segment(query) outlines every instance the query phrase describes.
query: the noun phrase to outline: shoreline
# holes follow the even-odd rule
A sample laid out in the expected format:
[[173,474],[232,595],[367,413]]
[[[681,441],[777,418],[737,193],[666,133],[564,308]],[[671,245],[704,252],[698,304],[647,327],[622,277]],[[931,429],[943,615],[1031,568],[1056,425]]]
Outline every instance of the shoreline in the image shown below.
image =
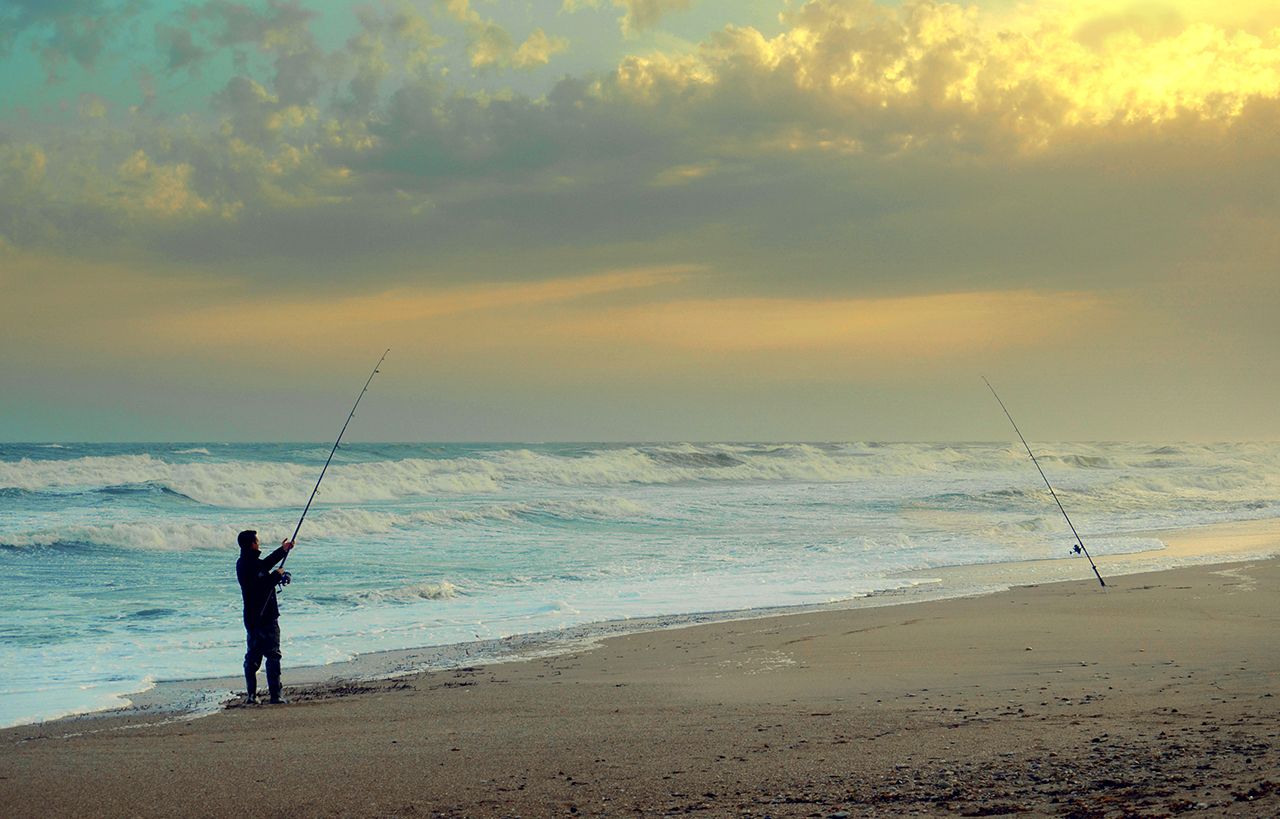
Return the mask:
[[414,674],[373,683],[291,689],[292,706],[230,707],[207,718],[71,720],[0,730],[0,816],[190,819],[243,813],[303,817],[487,817],[600,816],[941,817],[1017,815],[1023,819],[1148,819],[1186,815],[1216,819],[1269,819],[1280,814],[1280,718],[1273,689],[1280,676],[1280,559],[1273,557],[1114,576],[1102,590],[1093,578],[1034,584],[976,597],[773,616],[614,636],[583,649],[507,663]]
[[[830,612],[837,612],[989,596],[1021,586],[1096,580],[1088,561],[1082,555],[1064,558],[944,567],[901,573],[889,578],[913,580],[915,584],[828,603],[656,616],[585,624],[568,628],[469,642],[358,654],[349,660],[318,666],[285,667],[285,691],[347,690],[422,674],[505,664],[587,650],[610,638],[710,625]],[[1139,532],[1128,536],[1158,538],[1165,546],[1161,550],[1092,557],[1103,579],[1196,566],[1228,564],[1271,557],[1280,553],[1280,519],[1223,523],[1194,529]],[[157,681],[150,689],[121,697],[130,702],[119,706],[18,725],[10,728],[100,720],[135,722],[158,719],[163,722],[210,716],[234,706],[242,698],[243,678],[235,674],[223,677]]]

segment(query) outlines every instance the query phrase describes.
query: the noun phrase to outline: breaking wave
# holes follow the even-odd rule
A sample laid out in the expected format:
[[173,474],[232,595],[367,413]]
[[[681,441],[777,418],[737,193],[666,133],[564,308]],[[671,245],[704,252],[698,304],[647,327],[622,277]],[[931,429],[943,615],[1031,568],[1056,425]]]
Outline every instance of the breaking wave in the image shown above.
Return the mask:
[[[448,457],[415,457],[334,463],[326,474],[320,500],[328,504],[377,502],[425,496],[491,493],[517,486],[605,488],[613,486],[674,484],[715,481],[855,481],[881,477],[1000,471],[1027,467],[1026,454],[1013,447],[971,447],[935,444],[747,445],[716,444],[670,444],[662,445],[605,446],[568,452],[534,448],[482,449],[459,447]],[[114,487],[157,487],[208,506],[245,509],[302,506],[309,497],[318,474],[314,452],[299,449],[287,453],[292,459],[207,457],[208,447],[194,447],[173,452],[183,459],[144,454],[0,461],[0,488],[64,494]],[[1049,446],[1037,456],[1050,470],[1150,470],[1152,457],[1195,462],[1195,452],[1164,447],[1149,453],[1131,448],[1104,452],[1100,445]]]
[[[505,503],[409,512],[341,507],[312,510],[305,520],[305,539],[350,542],[373,536],[416,531],[422,528],[488,524],[553,518],[568,521],[588,519],[609,520],[647,515],[648,506],[622,498],[603,497],[578,500],[549,500]],[[169,516],[159,520],[153,518],[106,523],[80,523],[16,532],[0,532],[0,545],[12,548],[61,547],[105,547],[163,551],[208,550],[237,550],[236,537],[243,525]],[[266,549],[293,534],[293,523],[267,522],[259,530],[261,542]]]
[[459,594],[458,588],[447,581],[436,583],[420,583],[392,588],[358,592],[351,595],[351,600],[357,604],[410,603],[417,603],[425,601],[439,601],[450,600]]

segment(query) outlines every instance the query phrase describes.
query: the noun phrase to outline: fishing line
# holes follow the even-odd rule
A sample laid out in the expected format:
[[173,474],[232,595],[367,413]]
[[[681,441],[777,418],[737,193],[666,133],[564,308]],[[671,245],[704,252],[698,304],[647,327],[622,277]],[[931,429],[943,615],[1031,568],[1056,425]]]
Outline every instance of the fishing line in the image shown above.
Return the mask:
[[1019,429],[1015,421],[990,383],[984,375],[983,379],[993,394],[1010,421],[1054,499],[1067,522],[1078,545],[1072,550],[1076,553],[1082,553],[1088,560],[1102,587],[1106,588],[1106,584],[1101,576],[1096,565],[1092,559],[1054,490],[1039,464],[1037,459]]
[[[295,542],[310,506],[316,495],[330,463],[361,400],[390,350],[388,349],[382,355],[372,372],[358,397],[331,450],[309,499],[301,515],[290,542]],[[259,621],[276,592],[274,587],[259,615]],[[283,574],[280,585],[287,585],[290,581],[288,574]],[[287,552],[279,565],[281,571],[288,557]]]

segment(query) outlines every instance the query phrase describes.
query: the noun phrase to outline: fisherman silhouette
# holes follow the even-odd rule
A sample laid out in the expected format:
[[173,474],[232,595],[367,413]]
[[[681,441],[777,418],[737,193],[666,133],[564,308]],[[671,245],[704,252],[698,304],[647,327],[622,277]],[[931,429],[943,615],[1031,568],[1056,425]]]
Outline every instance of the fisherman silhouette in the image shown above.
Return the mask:
[[294,546],[294,541],[285,541],[265,559],[262,558],[256,530],[245,530],[238,535],[241,553],[236,565],[236,571],[244,603],[243,616],[247,634],[247,649],[243,665],[247,689],[247,704],[257,704],[257,672],[265,659],[270,704],[280,704],[288,702],[282,695],[279,612],[276,600],[275,587],[289,582],[289,575],[281,569],[272,567],[284,560]]

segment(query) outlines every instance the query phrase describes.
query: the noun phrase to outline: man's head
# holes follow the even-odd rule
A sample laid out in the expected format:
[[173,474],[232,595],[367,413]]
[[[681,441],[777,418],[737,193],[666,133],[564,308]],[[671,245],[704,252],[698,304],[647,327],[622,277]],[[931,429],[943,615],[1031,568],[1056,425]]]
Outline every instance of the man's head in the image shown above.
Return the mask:
[[246,530],[239,533],[238,538],[239,545],[242,551],[258,549],[258,539],[256,530]]

